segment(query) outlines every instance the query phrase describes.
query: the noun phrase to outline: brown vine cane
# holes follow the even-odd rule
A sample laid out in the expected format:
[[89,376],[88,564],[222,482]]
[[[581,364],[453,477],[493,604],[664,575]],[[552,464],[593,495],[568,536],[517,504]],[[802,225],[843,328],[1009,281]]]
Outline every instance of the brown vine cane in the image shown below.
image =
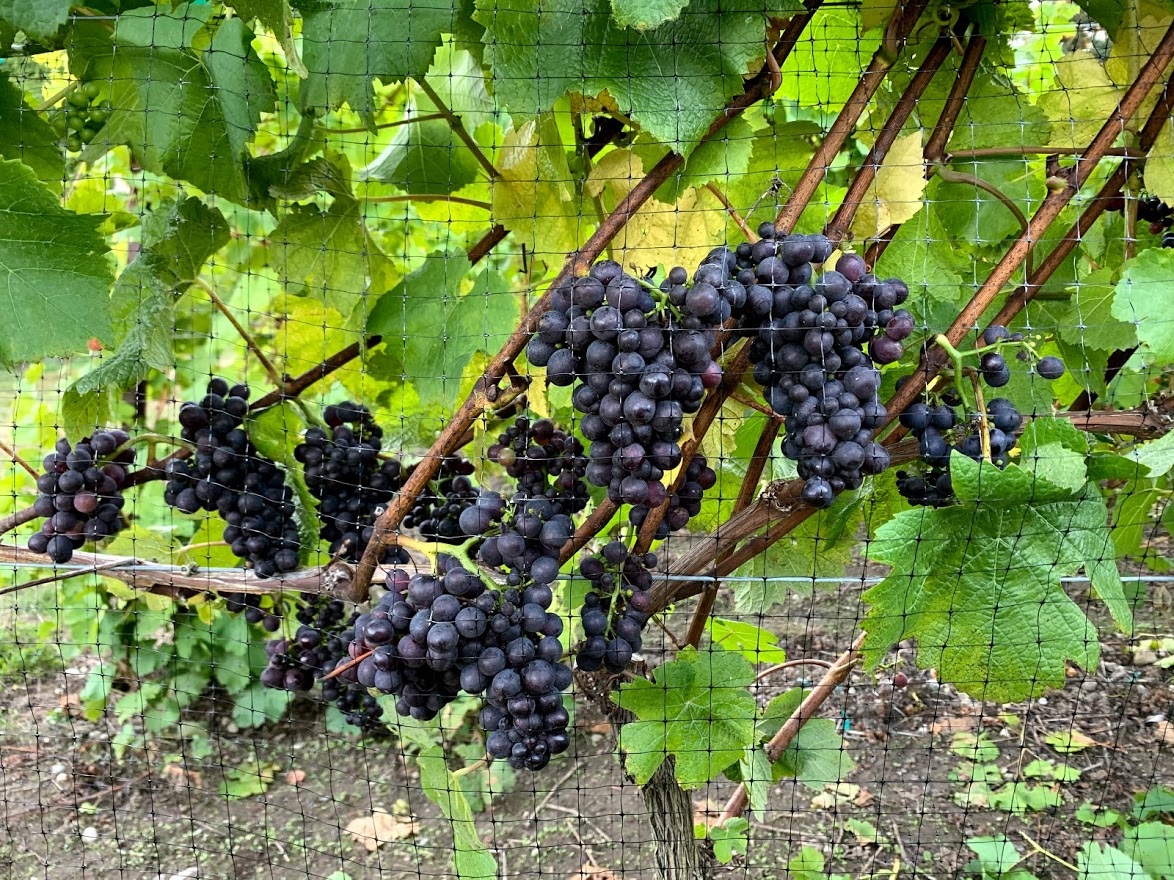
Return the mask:
[[[1037,241],[1079,189],[1108,150],[1117,133],[1136,112],[1174,56],[1174,28],[1172,24],[1123,99],[1114,120],[1107,121],[1078,159],[1068,182],[1062,189],[1051,192],[1034,216],[1027,230],[1013,245],[987,281],[962,311],[946,335],[956,345],[973,325]],[[1043,285],[1078,241],[1081,228],[1088,229],[1083,215],[1074,229],[1057,247],[1066,250],[1047,259],[1036,270],[1019,296],[1012,295],[1000,313],[1003,323],[1010,321]],[[785,518],[714,569],[715,577],[727,574],[741,564],[771,546],[807,519],[813,512],[805,508],[797,508],[783,513]],[[914,399],[944,364],[940,352],[936,363],[929,352],[913,376],[887,404],[889,414],[887,425]],[[1168,114],[1168,86],[1143,130],[1143,135],[1155,136]],[[654,589],[654,607],[660,608],[681,595],[669,588],[666,580],[659,592]],[[1094,220],[1104,211],[1105,200],[1100,195],[1084,213]],[[1122,175],[1114,192],[1124,183],[1128,156],[1114,173]],[[887,446],[901,437],[903,432],[893,431],[886,440]],[[797,500],[797,485],[787,487],[793,497],[791,501]]]
[[[927,179],[932,176],[934,164],[941,161],[976,74],[987,44],[986,38],[980,35],[973,35],[969,39],[956,75],[938,120],[923,150],[923,156],[926,162],[925,175]],[[865,253],[866,265],[875,266],[899,230],[902,224],[895,224],[884,231],[872,241]]]
[[[1015,241],[984,283],[964,308],[944,335],[955,346],[969,332],[1058,216],[1088,179],[1113,142],[1140,107],[1174,56],[1174,24],[1172,24],[1123,97],[1114,117],[1106,122],[1076,161],[1068,180],[1060,187],[1051,191],[1030,220],[1027,230]],[[928,382],[949,362],[945,352],[933,345],[926,353],[917,369],[888,403],[888,424],[923,392]]]
[[[826,136],[791,193],[775,224],[781,230],[783,218],[793,216],[790,225],[802,214],[835,155],[842,149],[860,117],[891,69],[929,0],[911,0],[892,19],[867,71],[834,121]],[[748,350],[744,344],[733,360],[725,369],[726,374],[718,388],[709,394],[693,419],[691,436],[681,447],[682,455],[677,474],[667,491],[670,496],[680,488],[686,471],[722,406],[739,384],[749,364]],[[633,552],[642,553],[649,549],[668,508],[667,500],[658,507],[650,510],[638,533]],[[932,53],[922,65],[935,71],[947,55],[943,51],[940,55]],[[906,89],[925,88],[932,77],[932,73],[923,78],[915,78]]]
[[[377,520],[373,537],[358,565],[351,586],[350,598],[362,599],[386,547],[394,542],[396,529],[416,499],[436,473],[444,457],[452,451],[461,437],[498,395],[498,385],[517,356],[521,353],[549,299],[550,291],[570,277],[585,272],[606,246],[663,182],[683,165],[684,157],[671,151],[648,172],[600,225],[579,251],[572,253],[544,295],[530,309],[524,319],[490,363],[474,388],[413,472],[397,498]],[[727,124],[763,97],[772,78],[771,65],[765,63],[759,73],[748,82],[742,94],[733,99],[709,127],[701,142],[708,141]],[[811,11],[791,19],[776,45],[773,54],[777,66],[783,63],[822,0],[815,0],[809,7]]]

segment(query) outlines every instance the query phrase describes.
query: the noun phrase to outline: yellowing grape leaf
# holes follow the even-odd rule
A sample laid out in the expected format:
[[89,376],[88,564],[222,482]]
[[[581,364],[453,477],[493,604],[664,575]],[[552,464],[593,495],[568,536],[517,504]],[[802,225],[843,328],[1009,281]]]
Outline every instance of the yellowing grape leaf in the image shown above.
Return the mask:
[[[636,212],[612,242],[612,257],[626,267],[640,271],[657,266],[696,266],[722,237],[726,220],[724,208],[708,190],[687,188],[675,203],[666,203],[652,197]],[[644,175],[643,160],[629,150],[618,150],[609,154],[594,169],[584,189],[588,196],[602,195],[606,209],[614,209]]]
[[903,223],[916,215],[921,208],[926,185],[920,131],[897,138],[877,171],[874,182],[868,189],[858,210],[852,227],[857,239],[872,237],[891,226]]
[[492,184],[492,219],[510,230],[515,241],[526,244],[536,254],[563,254],[568,242],[581,240],[579,229],[581,218],[580,205],[553,114],[544,114],[508,132],[496,157],[496,165],[502,176]]
[[1168,205],[1174,205],[1174,120],[1166,120],[1147,158],[1144,168],[1144,182],[1148,193],[1161,199]]
[[1056,78],[1053,86],[1041,95],[1039,105],[1052,122],[1052,143],[1056,145],[1084,148],[1116,109],[1120,96],[1120,90],[1110,77],[1104,66],[1094,54],[1084,49],[1055,60]]

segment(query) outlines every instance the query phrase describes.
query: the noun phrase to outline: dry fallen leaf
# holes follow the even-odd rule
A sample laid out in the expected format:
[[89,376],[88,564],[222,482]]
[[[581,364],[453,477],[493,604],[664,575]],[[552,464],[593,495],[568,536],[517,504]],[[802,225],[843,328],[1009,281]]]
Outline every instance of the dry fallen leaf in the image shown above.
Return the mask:
[[1159,741],[1167,744],[1174,745],[1174,722],[1167,720],[1163,720],[1156,725],[1155,730],[1155,736]]
[[286,779],[287,783],[294,785],[299,784],[305,780],[307,775],[304,770],[297,769],[287,772]]
[[930,727],[930,733],[935,734],[961,732],[973,732],[975,725],[975,719],[972,717],[962,717],[952,716],[937,720]]
[[188,788],[202,788],[202,775],[197,771],[188,770],[176,763],[170,763],[163,767],[161,774],[173,784],[177,789]]
[[417,830],[416,822],[410,819],[402,820],[382,810],[376,810],[372,815],[359,817],[353,820],[344,829],[353,836],[358,843],[362,843],[369,852],[374,852],[382,843],[405,839],[413,835]]
[[693,802],[694,812],[694,825],[703,825],[708,830],[718,825],[726,803],[707,798]]

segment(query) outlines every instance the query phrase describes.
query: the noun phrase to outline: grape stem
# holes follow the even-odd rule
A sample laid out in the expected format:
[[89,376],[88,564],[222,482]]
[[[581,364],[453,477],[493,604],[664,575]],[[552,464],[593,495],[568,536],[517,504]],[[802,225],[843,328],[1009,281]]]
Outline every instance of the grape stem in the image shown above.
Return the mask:
[[76,90],[81,84],[80,80],[75,80],[64,87],[35,107],[36,112],[46,112],[66,98]]
[[983,393],[979,376],[972,373],[971,378],[979,422],[979,432],[982,456],[987,461],[993,463],[990,439],[990,430]]
[[487,767],[489,762],[485,757],[475,762],[459,769],[451,772],[451,775],[455,780],[471,774]]
[[197,452],[196,444],[174,436],[148,432],[136,435],[117,447],[108,457],[111,461],[123,452],[143,444],[151,446],[162,444],[180,447],[193,454]]
[[338,666],[319,680],[323,681],[327,681],[356,666],[374,653],[370,650]]
[[0,450],[7,454],[12,459],[13,463],[21,467],[25,470],[36,480],[40,475],[27,461],[20,456],[14,445],[10,446],[9,444],[0,441]]
[[804,666],[814,666],[826,669],[832,669],[832,663],[821,659],[813,658],[805,658],[786,661],[771,666],[757,674],[752,683],[757,683],[777,672],[790,668],[794,668]]
[[[954,383],[960,396],[963,396],[963,387],[960,382],[965,370],[963,360],[967,353],[962,352],[955,348],[948,338],[942,334],[937,334],[934,342],[945,351],[953,364],[954,370]],[[968,354],[977,354],[977,350]]]

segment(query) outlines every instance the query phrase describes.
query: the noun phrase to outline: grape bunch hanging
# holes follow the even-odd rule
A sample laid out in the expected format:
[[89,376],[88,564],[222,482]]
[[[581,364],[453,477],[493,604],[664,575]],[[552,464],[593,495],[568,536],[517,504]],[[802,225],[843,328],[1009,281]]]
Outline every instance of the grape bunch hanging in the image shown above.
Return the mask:
[[33,507],[36,516],[46,518],[40,530],[28,538],[28,548],[33,552],[46,554],[56,565],[69,562],[74,552],[88,542],[101,542],[116,535],[124,525],[122,512],[125,502],[122,492],[128,486],[129,468],[135,460],[134,449],[125,447],[130,438],[126,431],[116,430],[98,432],[73,446],[64,438],[57,441],[54,451],[43,460],[44,471],[37,479],[38,496]]
[[[968,413],[963,405],[964,399],[955,384],[949,384],[939,391],[926,393],[926,399],[912,402],[899,417],[900,422],[918,441],[920,467],[915,470],[898,470],[897,489],[910,503],[919,506],[940,507],[951,503],[955,498],[950,475],[950,458],[956,452],[976,462],[988,460],[997,467],[1006,468],[1018,439],[1024,417],[1008,398],[1001,397],[985,400],[983,410]],[[974,379],[991,388],[1000,388],[1008,384],[1012,376],[1003,351],[1025,345],[1025,334],[1012,332],[1000,325],[990,325],[982,334],[982,346],[973,353],[979,357],[978,366],[973,372]],[[1051,355],[1036,359],[1035,371],[1043,380],[1054,381],[1064,374],[1065,366],[1059,358]],[[1029,361],[1032,356],[1031,348],[1023,347],[1016,356]]]
[[241,383],[230,387],[226,381],[216,377],[209,382],[206,395],[198,402],[184,403],[179,414],[182,439],[196,447],[191,460],[177,458],[168,464],[169,479],[164,496],[165,502],[186,514],[204,510],[217,512],[226,521],[223,538],[236,556],[245,559],[257,576],[265,578],[297,569],[301,544],[295,519],[291,488],[286,483],[284,470],[256,450],[243,427],[248,410],[249,388]]

